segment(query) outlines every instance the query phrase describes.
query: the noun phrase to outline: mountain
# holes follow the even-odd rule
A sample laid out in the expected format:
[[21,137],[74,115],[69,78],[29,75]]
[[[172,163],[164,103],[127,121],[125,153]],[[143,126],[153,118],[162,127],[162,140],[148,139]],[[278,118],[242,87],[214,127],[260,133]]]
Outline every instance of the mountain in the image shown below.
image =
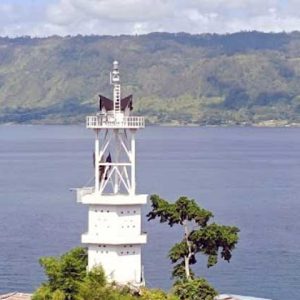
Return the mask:
[[217,125],[240,124],[285,124],[300,123],[300,32],[284,33],[241,32],[226,35],[210,34],[192,35],[185,33],[156,33],[134,36],[77,36],[38,38],[23,37],[17,38],[0,37],[0,123],[69,123],[84,122],[84,115],[97,111],[98,93],[111,97],[111,91],[108,80],[113,60],[119,60],[124,96],[133,92],[135,114],[145,115],[149,123]]

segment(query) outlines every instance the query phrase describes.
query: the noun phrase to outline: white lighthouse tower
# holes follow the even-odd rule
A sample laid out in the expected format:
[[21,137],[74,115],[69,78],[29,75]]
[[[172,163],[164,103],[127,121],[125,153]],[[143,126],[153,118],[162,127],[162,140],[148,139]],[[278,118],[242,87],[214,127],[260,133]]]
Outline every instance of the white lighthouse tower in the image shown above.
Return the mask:
[[93,116],[87,116],[86,127],[92,129],[95,134],[95,146],[94,155],[95,177],[94,186],[77,189],[77,201],[89,205],[88,218],[88,232],[82,235],[82,243],[88,247],[88,269],[101,265],[104,270],[109,281],[115,281],[121,284],[131,284],[137,286],[144,284],[143,268],[141,262],[141,246],[147,242],[147,235],[141,231],[141,208],[147,201],[147,194],[136,194],[135,155],[135,134],[137,130],[144,127],[144,118],[139,116],[131,116],[132,104],[132,95],[122,98],[118,64],[116,60],[113,64],[113,70],[110,75],[110,81],[113,86],[113,101],[100,94],[99,105],[99,112]]

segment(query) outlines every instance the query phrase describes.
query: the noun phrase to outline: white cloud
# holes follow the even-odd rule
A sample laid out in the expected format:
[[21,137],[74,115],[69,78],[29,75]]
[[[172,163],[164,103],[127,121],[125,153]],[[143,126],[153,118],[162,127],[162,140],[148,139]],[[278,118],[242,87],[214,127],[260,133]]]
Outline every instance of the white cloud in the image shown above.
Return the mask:
[[277,31],[287,31],[300,30],[300,19],[299,0],[166,0],[41,0],[37,1],[31,0],[2,0],[0,6],[0,35],[18,36],[23,35],[45,36],[56,34],[60,35],[93,34],[140,34],[155,31],[180,32],[184,31],[192,33],[215,32],[219,33],[234,32],[242,30]]

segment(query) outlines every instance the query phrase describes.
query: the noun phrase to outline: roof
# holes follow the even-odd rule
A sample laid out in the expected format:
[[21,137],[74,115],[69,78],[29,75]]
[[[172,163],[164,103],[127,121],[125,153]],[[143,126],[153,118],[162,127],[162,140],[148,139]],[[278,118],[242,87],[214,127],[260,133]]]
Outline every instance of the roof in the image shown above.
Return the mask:
[[253,297],[247,296],[235,295],[229,294],[231,295],[227,294],[221,294],[214,298],[216,300],[270,300],[272,299],[262,298]]
[[[105,108],[106,111],[110,111],[114,109],[114,101],[101,95],[99,95],[99,108],[101,112],[102,108]],[[123,111],[127,108],[129,108],[131,111],[133,108],[133,99],[132,95],[130,95],[122,99],[121,100],[120,102],[121,106],[121,111]]]
[[0,300],[30,300],[32,295],[33,294],[23,293],[14,292],[12,293],[1,295],[0,296]]

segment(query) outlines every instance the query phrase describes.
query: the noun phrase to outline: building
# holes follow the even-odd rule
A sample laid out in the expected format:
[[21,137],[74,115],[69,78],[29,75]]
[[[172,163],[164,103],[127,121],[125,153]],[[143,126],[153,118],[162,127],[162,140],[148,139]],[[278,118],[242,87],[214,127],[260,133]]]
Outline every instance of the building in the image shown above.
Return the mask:
[[86,120],[86,127],[93,130],[95,135],[94,163],[95,177],[94,186],[77,189],[77,201],[88,205],[88,232],[82,235],[81,242],[88,247],[88,269],[90,270],[99,265],[103,267],[109,281],[115,281],[120,284],[130,284],[137,286],[144,284],[143,270],[141,260],[141,246],[147,242],[147,235],[141,232],[141,208],[147,201],[147,195],[141,194],[136,194],[136,180],[135,169],[136,165],[135,150],[135,135],[138,129],[144,128],[144,118],[139,116],[132,116],[132,95],[121,98],[121,85],[118,64],[115,60],[110,77],[110,81],[113,86],[113,100],[100,95],[99,104],[99,112],[93,116],[88,116]]
[[23,293],[14,292],[12,293],[1,295],[0,296],[0,300],[30,300],[32,295],[33,294]]
[[260,298],[247,296],[235,295],[222,294],[217,296],[213,299],[216,300],[270,300],[272,299]]

